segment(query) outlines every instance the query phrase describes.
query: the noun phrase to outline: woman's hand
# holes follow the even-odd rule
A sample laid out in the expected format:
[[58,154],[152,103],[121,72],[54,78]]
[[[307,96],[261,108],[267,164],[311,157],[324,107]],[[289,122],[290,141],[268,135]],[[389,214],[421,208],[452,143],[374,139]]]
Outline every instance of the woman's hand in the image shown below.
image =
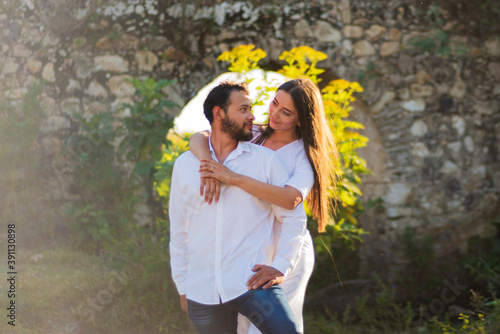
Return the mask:
[[220,181],[226,184],[233,185],[236,179],[237,174],[233,172],[225,166],[215,161],[202,159],[201,161],[200,170],[202,178],[212,178]]
[[220,181],[217,180],[213,178],[205,177],[201,176],[200,196],[205,196],[204,201],[210,204],[211,204],[215,196],[215,203],[217,203],[219,199],[220,193]]

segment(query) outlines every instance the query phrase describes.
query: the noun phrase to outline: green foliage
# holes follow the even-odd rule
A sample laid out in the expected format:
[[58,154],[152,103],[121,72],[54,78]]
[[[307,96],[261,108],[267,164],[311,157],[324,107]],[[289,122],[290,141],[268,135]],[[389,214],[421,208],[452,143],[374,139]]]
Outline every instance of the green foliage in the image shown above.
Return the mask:
[[177,107],[178,105],[168,100],[162,92],[162,89],[175,82],[163,79],[157,82],[152,78],[141,81],[137,78],[133,78],[131,82],[136,90],[135,96],[136,98],[136,103],[126,103],[122,105],[121,110],[130,110],[130,116],[126,116],[123,120],[123,126],[120,133],[125,136],[119,146],[126,152],[127,158],[136,162],[135,170],[138,176],[147,175],[151,175],[154,170],[155,163],[161,158],[162,150],[161,152],[162,145],[168,146],[169,143],[166,137],[168,130],[173,127],[173,117],[167,113],[167,109]]
[[362,324],[373,330],[380,329],[385,333],[389,333],[393,331],[400,333],[409,333],[412,320],[414,314],[409,301],[404,307],[395,301],[395,286],[389,287],[376,276],[375,277],[381,291],[376,294],[374,299],[370,294],[358,299],[356,309]]
[[290,51],[284,51],[278,59],[287,61],[287,65],[284,65],[282,69],[277,72],[291,79],[302,77],[307,77],[317,84],[320,80],[317,76],[325,71],[316,67],[316,66],[319,61],[327,59],[327,55],[323,53],[306,46],[302,46],[291,49]]
[[432,5],[429,11],[435,28],[426,36],[414,36],[409,41],[412,45],[425,52],[433,52],[442,57],[454,55],[463,57],[467,55],[467,48],[463,44],[451,43],[448,33],[443,30],[444,21],[442,16],[443,12],[442,8],[438,5]]
[[5,100],[0,102],[0,158],[0,167],[4,170],[9,169],[9,166],[15,169],[14,165],[22,162],[26,163],[26,155],[38,136],[38,129],[42,120],[42,113],[39,101],[39,97],[43,86],[39,83],[35,83],[34,85],[29,87],[22,100],[21,104],[17,106],[7,104]]
[[114,240],[133,227],[133,207],[136,201],[132,188],[124,185],[123,177],[114,164],[115,154],[113,143],[116,137],[116,132],[112,125],[114,119],[112,113],[97,113],[88,120],[77,114],[73,115],[76,131],[68,136],[65,147],[65,154],[72,156],[74,163],[70,170],[76,191],[80,195],[80,199],[74,203],[66,212],[69,227],[74,233],[77,243],[82,247],[90,251],[99,251],[105,246],[111,245]]
[[190,134],[183,134],[182,136],[174,133],[168,135],[172,145],[163,147],[163,153],[162,157],[158,162],[156,166],[157,172],[155,175],[155,187],[156,191],[161,198],[163,203],[167,204],[169,200],[170,186],[171,176],[174,164],[178,156],[188,150],[189,140]]
[[425,302],[430,302],[422,298],[429,298],[429,296],[421,294],[420,289],[416,289],[410,288],[418,286],[427,291],[435,291],[438,286],[442,283],[438,276],[440,276],[437,267],[434,247],[431,236],[424,236],[417,239],[414,231],[408,226],[404,229],[403,238],[404,252],[408,262],[401,271],[398,277],[397,284],[401,289],[398,293],[411,300]]

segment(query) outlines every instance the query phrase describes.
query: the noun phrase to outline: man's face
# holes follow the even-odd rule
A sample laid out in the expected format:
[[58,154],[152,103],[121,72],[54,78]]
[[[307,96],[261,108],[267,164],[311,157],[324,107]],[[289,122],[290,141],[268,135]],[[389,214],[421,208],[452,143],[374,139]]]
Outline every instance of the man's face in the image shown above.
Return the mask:
[[229,106],[221,121],[221,131],[227,133],[233,139],[239,141],[247,141],[253,138],[252,129],[253,121],[255,118],[251,110],[251,104],[248,95],[240,91],[233,91],[229,97]]

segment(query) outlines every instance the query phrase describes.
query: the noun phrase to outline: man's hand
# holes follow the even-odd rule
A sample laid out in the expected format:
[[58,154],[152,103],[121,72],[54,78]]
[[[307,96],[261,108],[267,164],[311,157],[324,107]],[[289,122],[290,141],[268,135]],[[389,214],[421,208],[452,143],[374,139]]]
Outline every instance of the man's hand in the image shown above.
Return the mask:
[[265,265],[255,265],[252,271],[257,272],[249,280],[247,283],[249,290],[256,289],[260,286],[264,284],[263,289],[267,289],[273,285],[282,283],[285,278],[283,274],[278,270],[272,267]]
[[188,311],[187,298],[185,294],[184,295],[180,295],[180,305],[182,310],[187,314],[188,314]]

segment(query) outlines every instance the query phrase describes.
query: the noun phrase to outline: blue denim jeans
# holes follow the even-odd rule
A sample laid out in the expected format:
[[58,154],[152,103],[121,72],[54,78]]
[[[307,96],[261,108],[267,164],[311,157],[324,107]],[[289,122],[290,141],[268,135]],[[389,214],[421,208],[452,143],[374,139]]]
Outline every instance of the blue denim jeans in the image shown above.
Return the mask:
[[267,289],[257,288],[259,289],[251,290],[231,301],[225,303],[213,305],[207,305],[188,300],[189,317],[197,327],[200,334],[237,334],[237,316],[238,312],[245,316],[264,334],[289,334],[300,333],[299,327],[291,310],[279,285],[275,285]]

